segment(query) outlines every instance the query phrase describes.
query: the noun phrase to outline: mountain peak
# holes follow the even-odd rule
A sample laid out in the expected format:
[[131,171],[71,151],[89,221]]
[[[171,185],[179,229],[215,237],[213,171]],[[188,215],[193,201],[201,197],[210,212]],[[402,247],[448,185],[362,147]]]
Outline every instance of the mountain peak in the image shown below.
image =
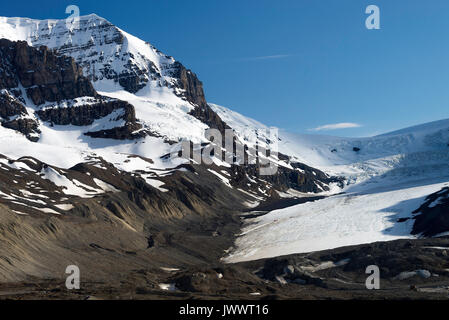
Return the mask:
[[83,68],[84,75],[92,81],[100,89],[108,91],[121,87],[131,93],[135,93],[147,87],[148,91],[154,92],[164,88],[176,95],[187,97],[184,93],[189,88],[183,88],[181,79],[176,76],[183,73],[181,65],[172,58],[162,53],[149,43],[139,39],[123,31],[105,19],[94,13],[80,17],[79,28],[73,29],[68,26],[65,19],[59,20],[38,20],[26,18],[10,18],[4,17],[0,18],[0,37],[13,41],[26,41],[30,46],[37,47],[44,46],[56,50],[61,54],[73,57],[78,64]]
[[[147,42],[127,33],[96,14],[90,14],[80,17],[79,27],[74,29],[67,25],[65,20],[37,20],[26,18],[0,18],[0,37],[12,41],[23,41],[36,48],[43,46],[56,51],[61,55],[71,57],[82,70],[82,74],[93,84],[94,89],[102,95],[127,101],[135,105],[139,118],[151,131],[172,141],[176,141],[182,138],[194,138],[195,142],[204,139],[203,130],[206,126],[222,129],[226,126],[207,105],[202,84],[195,74],[173,58],[163,53]],[[163,104],[164,108],[158,107],[153,113],[149,112],[154,105],[159,106]],[[178,119],[178,125],[173,128],[173,119]]]
[[[6,22],[12,24],[16,24],[20,23],[24,24],[29,23],[40,23],[45,22],[56,23],[65,21],[68,17],[57,19],[39,19],[24,17],[12,17],[0,16],[0,22]],[[102,21],[109,22],[108,20],[94,13],[90,13],[92,14],[83,15],[79,17],[81,21],[91,20],[98,20]]]

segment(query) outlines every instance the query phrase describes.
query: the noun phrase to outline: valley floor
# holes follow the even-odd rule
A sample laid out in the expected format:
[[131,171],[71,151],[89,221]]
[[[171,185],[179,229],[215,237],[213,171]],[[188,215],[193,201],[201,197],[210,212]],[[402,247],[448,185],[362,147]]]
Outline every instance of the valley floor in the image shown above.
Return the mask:
[[[86,300],[148,300],[185,300],[189,299],[210,300],[281,300],[286,299],[309,300],[349,300],[353,299],[374,300],[401,300],[405,299],[420,300],[440,300],[447,299],[449,295],[449,265],[447,261],[447,254],[449,250],[449,238],[424,240],[402,240],[349,247],[307,254],[300,254],[236,264],[208,264],[177,269],[143,269],[124,273],[120,281],[83,281],[80,290],[69,291],[65,288],[63,279],[32,279],[26,282],[0,285],[0,300],[9,299],[19,300],[42,299]],[[367,265],[379,264],[381,277],[379,290],[367,290],[365,283],[368,276],[365,272]]]

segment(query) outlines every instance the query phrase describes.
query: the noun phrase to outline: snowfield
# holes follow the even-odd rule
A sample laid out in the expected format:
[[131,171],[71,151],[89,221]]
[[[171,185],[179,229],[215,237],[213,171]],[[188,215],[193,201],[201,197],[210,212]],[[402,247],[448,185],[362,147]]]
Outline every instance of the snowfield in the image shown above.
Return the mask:
[[[225,262],[232,263],[299,253],[305,253],[354,245],[416,237],[411,234],[413,226],[412,212],[419,208],[427,196],[449,185],[449,120],[442,120],[370,138],[344,138],[319,135],[301,135],[280,131],[279,142],[279,152],[295,156],[297,160],[330,174],[346,177],[345,189],[333,190],[336,194],[324,199],[270,212],[265,215],[249,220],[236,241],[235,248],[224,258]],[[264,131],[267,127],[226,108],[214,105],[214,109],[219,115],[229,119],[237,131],[259,130]]]

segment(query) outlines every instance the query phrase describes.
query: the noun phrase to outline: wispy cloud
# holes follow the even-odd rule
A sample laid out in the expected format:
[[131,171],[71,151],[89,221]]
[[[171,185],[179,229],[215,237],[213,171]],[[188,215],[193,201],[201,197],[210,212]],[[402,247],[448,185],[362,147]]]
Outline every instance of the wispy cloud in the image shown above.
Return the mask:
[[342,129],[354,128],[358,128],[363,126],[362,125],[355,123],[337,123],[335,124],[330,124],[321,126],[311,129],[308,130],[311,131],[326,131]]
[[280,54],[276,55],[272,55],[253,57],[244,58],[238,59],[241,61],[252,61],[267,60],[282,59],[291,57],[294,55],[286,54]]

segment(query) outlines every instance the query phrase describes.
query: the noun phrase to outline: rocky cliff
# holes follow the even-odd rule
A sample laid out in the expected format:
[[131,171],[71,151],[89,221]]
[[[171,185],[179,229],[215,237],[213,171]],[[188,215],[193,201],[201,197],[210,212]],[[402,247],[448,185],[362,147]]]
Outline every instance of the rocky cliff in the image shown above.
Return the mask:
[[17,89],[21,84],[25,91],[34,104],[38,106],[48,102],[57,102],[66,99],[72,99],[84,96],[96,96],[96,92],[88,79],[83,76],[82,70],[75,62],[73,58],[60,55],[53,51],[43,46],[37,49],[29,46],[25,41],[13,42],[1,38],[0,43],[0,57],[2,67],[0,71],[0,89]]
[[[4,127],[18,131],[34,142],[38,140],[39,124],[36,115],[40,120],[49,122],[53,125],[63,125],[86,126],[92,125],[94,121],[105,117],[117,111],[116,116],[109,120],[117,122],[122,120],[123,124],[119,126],[120,130],[107,133],[108,138],[122,139],[133,138],[133,132],[142,128],[137,123],[134,107],[128,103],[115,99],[100,96],[95,90],[88,78],[83,76],[83,69],[70,57],[63,56],[58,53],[43,46],[36,48],[31,47],[24,41],[14,42],[4,39],[0,39],[0,89],[2,89],[0,96],[0,116]],[[73,99],[90,97],[85,103],[75,103]],[[92,136],[105,136],[105,133],[88,132]],[[35,112],[31,115],[26,107],[26,103]],[[59,104],[65,102],[64,107]]]
[[[211,127],[223,130],[226,126],[219,116],[207,105],[202,84],[194,73],[173,58],[159,51],[152,45],[134,37],[120,29],[105,19],[93,14],[79,18],[79,29],[69,30],[65,20],[36,20],[21,18],[0,18],[0,38],[19,39],[27,41],[29,45],[37,48],[44,46],[56,51],[62,55],[72,57],[82,69],[85,77],[92,81],[93,85],[102,91],[123,89],[130,93],[142,95],[144,91],[151,96],[155,93],[169,91],[164,96],[171,95],[182,99],[195,107],[190,114],[197,119]],[[11,34],[8,30],[12,27],[16,30],[18,34]],[[41,101],[39,93],[35,93],[37,102]]]

